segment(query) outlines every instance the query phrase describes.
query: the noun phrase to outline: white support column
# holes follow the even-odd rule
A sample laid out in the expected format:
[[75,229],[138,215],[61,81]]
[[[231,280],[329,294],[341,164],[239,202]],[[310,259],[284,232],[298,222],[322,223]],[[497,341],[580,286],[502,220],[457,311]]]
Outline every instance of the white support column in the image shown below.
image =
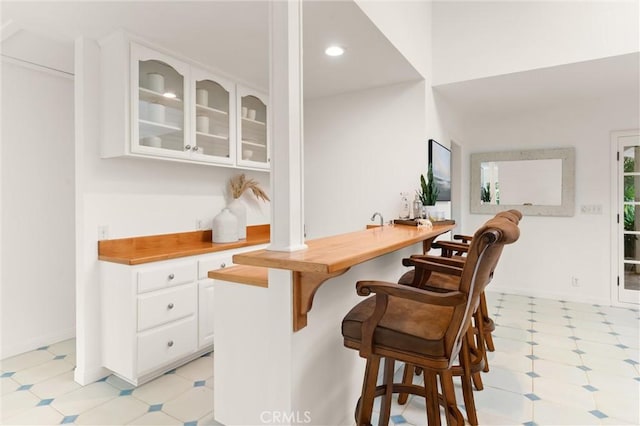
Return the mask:
[[74,380],[84,386],[108,375],[108,371],[101,366],[102,349],[101,344],[101,331],[99,278],[97,272],[97,249],[96,240],[87,237],[85,205],[86,183],[86,157],[85,150],[90,141],[100,138],[100,48],[94,40],[82,37],[75,40],[74,91],[75,113],[75,201],[76,231],[75,243],[76,281],[76,338],[77,364],[74,375]]
[[270,92],[271,124],[270,122],[272,151],[271,156],[271,243],[268,250],[277,251],[295,251],[305,249],[304,238],[304,207],[303,192],[304,188],[303,161],[303,97],[302,74],[302,0],[270,1],[269,8],[270,42]]

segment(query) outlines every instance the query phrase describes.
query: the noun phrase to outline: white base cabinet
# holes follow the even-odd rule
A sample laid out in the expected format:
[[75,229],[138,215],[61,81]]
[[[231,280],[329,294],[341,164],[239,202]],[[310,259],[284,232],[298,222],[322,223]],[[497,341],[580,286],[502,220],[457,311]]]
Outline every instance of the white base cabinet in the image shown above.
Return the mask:
[[136,386],[190,361],[212,350],[214,342],[213,327],[213,312],[214,292],[213,281],[207,277],[208,271],[223,268],[231,264],[233,254],[262,248],[266,245],[261,245],[233,250],[133,266],[101,261],[102,341],[103,365],[119,377]]
[[213,307],[214,299],[214,291],[213,280],[208,278],[208,271],[224,268],[232,264],[232,258],[233,254],[246,250],[234,250],[205,257],[198,260],[198,292],[199,314],[198,337],[198,343],[199,347],[205,347],[214,343],[213,331],[214,323]]

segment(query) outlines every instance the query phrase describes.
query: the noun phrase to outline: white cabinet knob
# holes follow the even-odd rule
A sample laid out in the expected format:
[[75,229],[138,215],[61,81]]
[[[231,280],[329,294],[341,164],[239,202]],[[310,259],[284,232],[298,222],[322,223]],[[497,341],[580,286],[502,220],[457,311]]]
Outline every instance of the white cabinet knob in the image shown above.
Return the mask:
[[191,145],[186,145],[185,148],[186,151],[191,150]]
[[170,311],[172,309],[174,308],[174,304],[173,303],[169,303],[167,307]]
[[168,347],[172,347],[174,343],[171,339],[167,344]]
[[175,277],[176,276],[172,273],[168,275],[168,279],[171,280],[173,280]]

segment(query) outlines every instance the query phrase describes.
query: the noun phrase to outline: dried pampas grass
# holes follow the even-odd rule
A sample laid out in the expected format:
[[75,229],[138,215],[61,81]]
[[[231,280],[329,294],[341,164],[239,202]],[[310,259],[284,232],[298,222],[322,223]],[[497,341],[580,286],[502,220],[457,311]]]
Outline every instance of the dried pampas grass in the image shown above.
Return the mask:
[[264,201],[270,201],[268,196],[260,187],[258,182],[253,179],[247,179],[244,173],[243,174],[237,175],[231,178],[229,182],[230,191],[234,199],[237,199],[241,197],[245,191],[250,190],[252,191],[255,197]]

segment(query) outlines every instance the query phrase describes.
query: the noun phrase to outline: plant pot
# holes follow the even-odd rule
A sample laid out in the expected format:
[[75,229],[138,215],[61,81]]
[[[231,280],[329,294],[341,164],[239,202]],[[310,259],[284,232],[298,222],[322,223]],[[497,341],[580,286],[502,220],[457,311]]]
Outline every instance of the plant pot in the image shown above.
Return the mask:
[[437,219],[437,209],[435,205],[430,205],[428,206],[423,206],[423,217],[430,220],[432,222],[436,221]]
[[246,207],[244,203],[239,199],[234,199],[227,207],[237,218],[238,235],[238,239],[246,239],[246,230],[247,216]]
[[212,241],[215,243],[226,243],[238,241],[238,221],[236,217],[228,208],[224,208],[213,220],[212,229]]

